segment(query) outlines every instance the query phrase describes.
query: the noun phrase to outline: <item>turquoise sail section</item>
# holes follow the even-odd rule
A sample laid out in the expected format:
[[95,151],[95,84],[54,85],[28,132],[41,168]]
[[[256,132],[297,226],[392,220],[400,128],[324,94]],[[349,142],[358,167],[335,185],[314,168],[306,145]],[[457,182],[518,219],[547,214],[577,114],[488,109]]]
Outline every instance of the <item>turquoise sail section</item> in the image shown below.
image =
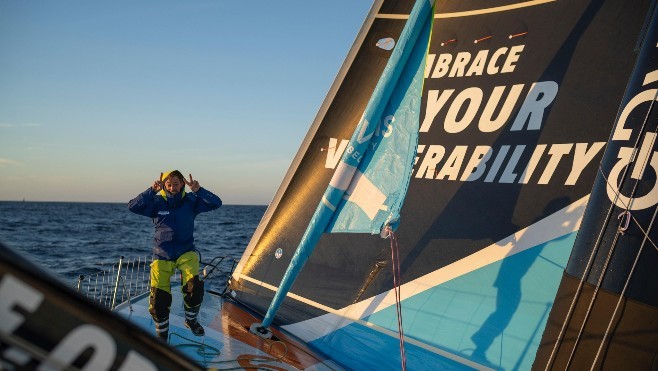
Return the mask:
[[[413,142],[413,146],[407,145],[403,148],[392,148],[392,151],[407,151],[403,154],[391,152],[383,156],[368,154],[373,150],[377,150],[381,143],[377,138],[385,137],[381,130],[380,122],[385,109],[394,96],[399,103],[392,102],[396,109],[406,99],[403,93],[393,93],[400,82],[409,85],[409,76],[402,77],[404,72],[412,71],[414,78],[420,73],[421,78],[415,82],[422,84],[422,74],[424,70],[424,56],[427,50],[432,18],[432,0],[417,0],[401,35],[366,107],[363,115],[331,180],[307,227],[298,247],[293,256],[261,325],[256,328],[261,333],[270,326],[278,309],[305,263],[317,244],[322,234],[331,230],[330,225],[334,225],[333,220],[340,220],[335,216],[346,192],[354,184],[361,182],[363,171],[357,171],[361,163],[364,163],[361,169],[368,166],[377,157],[385,160],[399,155],[404,168],[389,168],[393,172],[405,172],[402,176],[410,177],[412,163],[408,159],[414,159],[417,139],[410,139],[405,142]],[[418,90],[417,108],[413,111],[416,115],[412,125],[418,126],[418,113],[420,109],[420,90]],[[409,179],[405,179],[403,189],[392,192],[399,195],[407,188]],[[421,63],[413,68],[407,68],[407,64],[412,61]],[[370,226],[369,230],[379,233],[379,229],[383,228],[385,223],[378,229]],[[402,200],[395,202],[399,209]],[[384,179],[387,175],[382,175],[379,179]],[[381,148],[390,148],[382,144]],[[422,50],[422,57],[417,56]],[[358,229],[365,229],[360,224]],[[409,89],[415,93],[417,89]]]
[[[539,245],[438,285],[402,301],[403,312],[410,320],[404,322],[405,348],[408,364],[427,365],[426,369],[471,370],[475,364],[494,369],[515,370],[530,370],[557,291],[577,233],[577,231]],[[391,370],[399,367],[399,340],[356,322],[309,343],[328,353],[331,357],[347,367],[361,368],[365,365],[380,365],[382,359],[387,359]],[[391,306],[364,318],[369,323],[397,333],[397,315],[395,307]],[[435,351],[417,346],[410,339],[435,348]]]
[[[381,115],[373,122],[365,115],[356,131],[336,172],[339,176],[344,173],[351,182],[346,186],[345,181],[335,176],[332,180],[332,185],[337,188],[346,189],[326,232],[355,232],[379,234],[384,227],[388,225],[394,230],[398,223],[400,210],[407,192],[417,149],[420,111],[427,48],[432,22],[431,16],[425,22],[419,38]],[[371,136],[368,143],[360,143],[360,138]]]

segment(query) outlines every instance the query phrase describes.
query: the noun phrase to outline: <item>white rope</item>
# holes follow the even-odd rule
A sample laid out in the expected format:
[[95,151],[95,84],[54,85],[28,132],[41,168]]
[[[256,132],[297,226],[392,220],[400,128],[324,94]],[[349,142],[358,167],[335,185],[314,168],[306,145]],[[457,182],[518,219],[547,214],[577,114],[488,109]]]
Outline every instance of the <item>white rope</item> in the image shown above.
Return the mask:
[[[579,284],[557,338],[546,366],[545,370],[549,370],[555,360],[559,346],[565,335],[567,326],[572,317],[575,305],[582,293],[582,289],[585,281],[591,270],[594,259],[600,249],[603,235],[604,235],[616,204],[620,201],[624,203],[620,198],[621,190],[622,186],[630,167],[633,157],[634,156],[630,156],[620,179],[618,186],[615,191],[615,198],[611,204],[606,215],[603,226],[598,236],[580,280]],[[617,243],[620,231],[619,227],[599,279],[592,297],[584,320],[572,349],[569,359],[565,368],[568,368],[570,364],[581,337],[595,299],[606,272],[607,266]],[[658,90],[647,111],[642,125],[640,129],[640,133],[644,132],[650,115],[658,94]],[[605,181],[606,187],[610,186],[609,181],[599,163],[599,172]],[[633,150],[637,151],[642,135],[640,134],[636,139]],[[635,183],[629,200],[631,200],[637,189],[639,181]],[[630,205],[624,205],[627,213]],[[646,161],[651,156],[647,156]]]
[[[648,239],[648,235],[646,233],[644,238],[627,278],[614,310],[607,327],[602,340],[598,349],[590,370],[593,370],[597,362],[602,350],[605,343],[607,342],[610,335],[610,332],[621,303],[623,299],[635,269],[645,245]],[[648,230],[650,231],[656,218],[658,212],[658,208],[655,208],[653,216],[650,224]]]
[[400,287],[401,283],[400,267],[399,248],[397,237],[391,228],[388,225],[385,229],[387,236],[391,241],[391,256],[393,276],[393,287],[396,299],[396,308],[398,320],[398,326],[400,346],[401,368],[404,371],[406,370],[406,357],[404,343],[404,334],[402,320],[401,295]]

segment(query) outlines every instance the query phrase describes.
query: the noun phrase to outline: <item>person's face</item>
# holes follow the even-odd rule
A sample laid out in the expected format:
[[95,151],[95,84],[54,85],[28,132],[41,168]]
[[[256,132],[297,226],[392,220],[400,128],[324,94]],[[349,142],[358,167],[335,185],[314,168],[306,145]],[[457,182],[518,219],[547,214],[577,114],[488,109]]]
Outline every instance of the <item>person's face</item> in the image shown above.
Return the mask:
[[183,188],[184,184],[179,178],[170,176],[165,180],[164,185],[166,190],[173,195],[174,195],[180,192]]

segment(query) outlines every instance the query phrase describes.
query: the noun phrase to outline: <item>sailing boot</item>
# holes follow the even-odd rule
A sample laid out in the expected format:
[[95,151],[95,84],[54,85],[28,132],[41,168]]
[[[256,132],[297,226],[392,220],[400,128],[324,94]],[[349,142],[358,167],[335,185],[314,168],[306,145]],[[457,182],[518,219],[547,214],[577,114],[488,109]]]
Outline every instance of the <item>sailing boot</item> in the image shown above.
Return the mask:
[[185,315],[186,317],[185,322],[185,326],[191,330],[194,335],[199,336],[204,336],[205,334],[204,328],[200,324],[197,319],[198,314],[199,310],[199,307],[193,309],[191,308],[185,308]]
[[154,319],[156,337],[160,340],[166,343],[168,343],[169,319],[167,318],[159,320],[155,318]]
[[161,340],[168,343],[169,319],[170,307],[172,298],[170,293],[164,290],[152,286],[149,301],[149,311],[155,325],[156,336]]
[[204,290],[204,282],[200,280],[198,275],[195,275],[187,281],[185,285],[183,285],[182,290],[184,296],[185,326],[189,328],[195,336],[202,336],[206,334],[203,328],[199,323],[197,319],[203,298]]
[[194,335],[199,336],[204,336],[205,334],[204,328],[203,328],[197,320],[185,320],[185,326],[188,328],[192,331]]
[[161,341],[165,343],[168,343],[168,331],[163,331],[165,332],[156,332],[156,337]]

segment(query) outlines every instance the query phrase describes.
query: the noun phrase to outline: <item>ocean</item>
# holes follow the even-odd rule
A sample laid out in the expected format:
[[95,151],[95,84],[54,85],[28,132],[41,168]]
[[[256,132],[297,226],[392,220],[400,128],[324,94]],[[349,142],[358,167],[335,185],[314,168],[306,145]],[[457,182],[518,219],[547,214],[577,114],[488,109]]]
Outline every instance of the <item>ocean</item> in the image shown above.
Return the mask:
[[[127,203],[20,202],[10,202],[0,201],[0,241],[73,288],[80,274],[90,274],[118,262],[121,255],[130,260],[140,257],[151,257],[151,249],[154,230],[151,219],[131,213],[127,208]],[[195,222],[195,244],[201,255],[202,263],[219,256],[227,256],[226,263],[233,259],[239,261],[265,211],[267,206],[224,205],[219,209],[198,215]],[[221,286],[224,282],[218,282],[215,286]]]

